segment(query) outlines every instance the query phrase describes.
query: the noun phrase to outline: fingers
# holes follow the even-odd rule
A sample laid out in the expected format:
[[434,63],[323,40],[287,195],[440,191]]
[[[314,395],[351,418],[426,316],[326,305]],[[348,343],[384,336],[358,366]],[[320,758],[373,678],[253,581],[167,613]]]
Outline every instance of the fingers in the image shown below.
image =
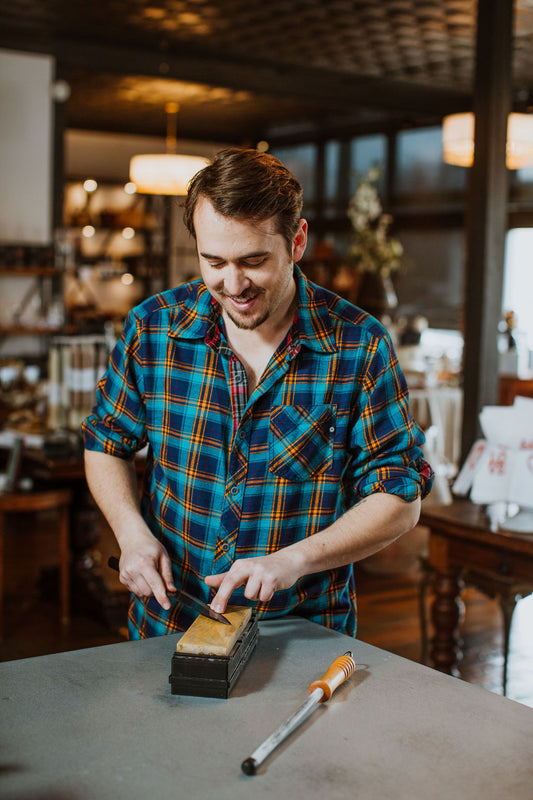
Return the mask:
[[147,581],[151,590],[150,594],[153,594],[155,598],[164,610],[170,610],[171,604],[166,592],[166,586],[158,571],[154,569],[150,571]]
[[159,570],[165,585],[167,591],[172,592],[176,591],[175,583],[173,579],[171,562],[169,557],[165,553],[161,555],[160,564],[160,568]]
[[234,576],[230,576],[229,572],[219,576],[211,576],[214,577],[223,577],[219,585],[218,590],[210,604],[211,608],[218,613],[224,613],[231,595],[236,588],[242,584],[242,582],[236,580]]
[[168,577],[168,569],[164,567],[166,578],[163,578],[154,564],[154,560],[138,559],[132,563],[132,560],[126,560],[123,566],[121,557],[120,578],[123,584],[139,597],[149,596],[153,595],[162,608],[169,611],[171,604],[166,593],[168,585],[167,581]]
[[226,573],[222,573],[214,575],[207,576],[204,580],[204,582],[211,587],[215,588],[219,587]]
[[[264,579],[254,571],[249,577],[244,590],[244,595],[247,599],[254,600],[262,599],[261,595],[267,590],[264,584]],[[270,597],[266,598],[270,600]]]
[[211,603],[211,608],[218,613],[224,613],[232,593],[239,587],[244,586],[244,596],[250,600],[259,600],[264,603],[270,600],[277,589],[283,587],[279,586],[276,574],[268,571],[260,559],[244,559],[234,563],[228,572],[217,575],[208,576],[205,581],[210,587],[219,588]]

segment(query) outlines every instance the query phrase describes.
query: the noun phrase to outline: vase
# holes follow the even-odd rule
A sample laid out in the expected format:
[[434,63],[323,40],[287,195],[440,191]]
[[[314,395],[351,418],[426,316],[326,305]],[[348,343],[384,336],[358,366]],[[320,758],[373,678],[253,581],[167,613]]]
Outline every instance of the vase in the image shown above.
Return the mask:
[[394,286],[390,277],[368,272],[363,272],[359,287],[356,301],[358,306],[378,319],[390,314],[398,305],[398,300]]

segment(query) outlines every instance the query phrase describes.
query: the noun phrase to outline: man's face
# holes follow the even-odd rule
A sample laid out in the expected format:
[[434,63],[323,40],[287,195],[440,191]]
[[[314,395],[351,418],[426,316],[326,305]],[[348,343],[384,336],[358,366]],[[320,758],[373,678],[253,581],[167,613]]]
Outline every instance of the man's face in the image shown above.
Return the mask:
[[286,313],[294,296],[293,262],[301,258],[305,249],[307,228],[305,220],[300,220],[300,225],[292,247],[292,253],[288,252],[286,240],[276,231],[274,219],[269,219],[259,222],[235,220],[219,214],[207,198],[199,198],[194,213],[194,222],[201,275],[208,290],[221,306],[223,314],[239,328],[252,330],[257,328],[268,319],[274,323]]

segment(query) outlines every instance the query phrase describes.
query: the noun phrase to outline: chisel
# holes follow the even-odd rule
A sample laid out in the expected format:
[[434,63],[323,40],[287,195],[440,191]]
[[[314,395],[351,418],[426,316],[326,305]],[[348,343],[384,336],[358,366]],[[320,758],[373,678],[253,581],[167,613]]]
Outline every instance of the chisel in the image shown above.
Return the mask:
[[246,759],[241,764],[242,771],[248,775],[254,775],[258,768],[275,749],[309,716],[319,703],[327,701],[338,687],[354,673],[355,665],[352,652],[348,651],[333,662],[323,676],[309,686],[310,697],[286,720]]

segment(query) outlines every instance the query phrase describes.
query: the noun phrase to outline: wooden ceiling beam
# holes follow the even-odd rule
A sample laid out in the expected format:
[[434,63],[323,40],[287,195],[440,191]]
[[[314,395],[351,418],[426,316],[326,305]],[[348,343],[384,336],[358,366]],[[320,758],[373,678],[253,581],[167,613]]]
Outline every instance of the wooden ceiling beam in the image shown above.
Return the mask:
[[431,85],[415,84],[312,67],[304,68],[296,66],[234,59],[204,51],[185,48],[179,53],[159,52],[117,45],[112,46],[70,41],[55,44],[54,53],[62,69],[81,69],[127,75],[153,76],[286,97],[295,96],[303,100],[313,100],[316,104],[328,109],[349,111],[361,107],[385,109],[416,113],[441,115],[472,108],[473,94],[461,90],[439,88]]

